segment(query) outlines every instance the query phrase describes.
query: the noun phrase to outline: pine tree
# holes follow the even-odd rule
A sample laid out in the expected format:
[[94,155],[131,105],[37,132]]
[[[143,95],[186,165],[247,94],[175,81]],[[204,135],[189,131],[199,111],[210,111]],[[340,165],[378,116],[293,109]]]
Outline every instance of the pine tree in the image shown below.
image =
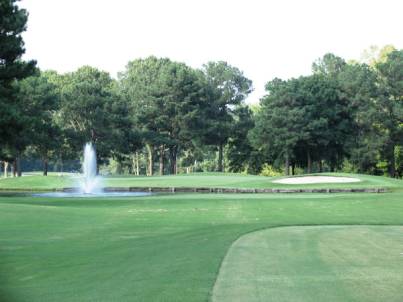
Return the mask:
[[20,117],[20,108],[18,99],[16,81],[24,78],[32,74],[35,69],[35,61],[23,62],[21,58],[25,51],[21,33],[25,31],[28,15],[26,11],[18,7],[15,0],[0,0],[0,144],[3,150],[7,145],[11,149],[15,149],[14,140],[24,128],[24,124]]

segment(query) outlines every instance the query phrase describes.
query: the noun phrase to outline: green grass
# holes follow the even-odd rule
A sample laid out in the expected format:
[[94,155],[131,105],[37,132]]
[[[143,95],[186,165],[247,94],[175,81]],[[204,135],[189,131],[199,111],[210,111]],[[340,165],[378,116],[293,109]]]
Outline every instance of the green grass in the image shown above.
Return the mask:
[[[262,229],[279,226],[328,225],[403,225],[403,204],[400,192],[381,194],[259,194],[205,194],[189,194],[157,195],[136,198],[64,199],[21,197],[0,197],[0,301],[205,301],[211,299],[212,292],[221,263],[233,242],[246,233]],[[366,257],[392,278],[389,286],[394,285],[391,257],[376,258]],[[361,262],[353,263],[358,273],[354,273],[353,278],[366,278],[366,270],[360,271]],[[388,301],[402,297],[403,288],[398,287]],[[307,240],[308,250],[314,250],[317,236]],[[196,175],[182,180],[187,184],[201,177]],[[222,178],[222,184],[230,185],[238,176],[230,176],[227,183]],[[255,185],[264,179],[251,177],[251,183]],[[357,280],[357,291],[365,290]],[[368,301],[358,298],[353,301]]]
[[306,302],[325,301],[331,302],[344,301],[403,301],[403,291],[401,286],[403,282],[403,226],[305,226],[301,227],[284,227],[268,229],[248,234],[237,240],[231,247],[225,258],[214,288],[213,301],[246,301],[250,302],[265,301],[302,301]]
[[70,176],[66,176],[60,177],[56,175],[43,176],[39,175],[27,175],[27,176],[12,178],[12,177],[0,179],[0,190],[39,190],[37,191],[46,190],[59,189],[64,187],[68,187],[75,186],[75,180]]
[[[122,187],[138,186],[143,187],[210,187],[243,188],[359,188],[384,187],[392,189],[403,188],[403,181],[385,177],[337,173],[326,173],[321,175],[349,176],[361,178],[362,182],[350,183],[316,184],[293,185],[273,183],[272,181],[280,177],[274,178],[259,176],[224,173],[196,173],[188,175],[157,176],[149,177],[142,176],[138,177],[128,176],[112,177],[114,176],[104,177],[103,181],[105,186]],[[69,175],[61,177],[54,175],[45,177],[38,175],[31,175],[26,177],[2,179],[0,181],[0,190],[47,190],[58,189],[66,187],[78,186],[78,179]]]

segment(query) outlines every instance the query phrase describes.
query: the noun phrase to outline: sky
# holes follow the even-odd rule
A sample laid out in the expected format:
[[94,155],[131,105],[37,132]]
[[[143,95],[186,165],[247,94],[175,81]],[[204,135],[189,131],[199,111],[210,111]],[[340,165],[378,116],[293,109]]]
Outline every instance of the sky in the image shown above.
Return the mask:
[[199,68],[209,61],[223,60],[243,71],[245,76],[253,81],[254,91],[246,102],[255,103],[265,94],[264,84],[276,77],[286,79],[310,74],[312,62],[330,52],[349,60],[359,60],[364,50],[373,45],[383,46],[390,43],[399,49],[403,48],[403,19],[401,15],[403,8],[403,0],[204,0],[22,0],[18,5],[27,9],[29,14],[27,31],[23,35],[26,51],[23,59],[36,59],[41,70],[52,69],[62,73],[73,71],[83,65],[90,65],[109,72],[114,77],[125,68],[128,61],[152,55],[169,58]]

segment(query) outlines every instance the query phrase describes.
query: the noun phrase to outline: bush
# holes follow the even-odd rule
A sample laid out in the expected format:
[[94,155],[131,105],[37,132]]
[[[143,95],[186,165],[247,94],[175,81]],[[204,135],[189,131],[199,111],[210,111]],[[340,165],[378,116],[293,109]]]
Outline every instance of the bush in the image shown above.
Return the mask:
[[281,176],[283,173],[283,171],[273,168],[274,167],[268,164],[264,164],[261,171],[260,175],[263,176],[271,176],[269,177],[277,176]]

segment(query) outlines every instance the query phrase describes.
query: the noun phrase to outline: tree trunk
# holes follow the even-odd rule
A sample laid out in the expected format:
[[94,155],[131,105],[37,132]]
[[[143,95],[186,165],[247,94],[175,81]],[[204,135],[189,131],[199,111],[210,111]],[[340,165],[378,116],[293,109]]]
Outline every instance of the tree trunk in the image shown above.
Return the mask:
[[295,174],[295,163],[293,162],[291,166],[292,173],[293,177]]
[[288,152],[285,155],[285,175],[288,176],[290,171],[290,164]]
[[153,171],[153,158],[154,160],[153,151],[153,146],[152,146],[149,144],[146,145],[146,146],[148,154],[148,165],[147,174],[148,176],[152,176],[154,174]]
[[47,176],[48,174],[48,159],[46,155],[43,159],[43,176]]
[[16,158],[16,160],[17,176],[20,177],[22,176],[21,165],[21,154],[19,151]]
[[8,176],[8,171],[9,163],[10,162],[4,161],[4,178],[7,178]]
[[164,171],[165,155],[165,147],[166,146],[162,145],[160,147],[160,152],[159,156],[160,154],[159,163],[159,173],[161,176],[164,175]]
[[15,158],[14,159],[12,165],[12,173],[13,177],[16,177],[17,173],[17,162]]
[[121,162],[119,161],[117,161],[116,169],[116,173],[119,175],[121,175],[123,171]]
[[139,156],[138,152],[135,152],[134,156],[132,156],[132,170],[133,174],[136,174],[134,175],[139,176]]
[[61,154],[60,156],[60,160],[59,158],[60,162],[60,175],[63,176],[63,169],[64,171],[63,162],[63,158]]
[[217,171],[219,172],[223,172],[223,144],[221,143],[219,144],[218,155],[218,166]]
[[139,176],[140,174],[139,159],[139,153],[137,152],[135,153],[136,169],[136,175]]
[[307,172],[308,174],[312,173],[312,163],[310,150],[308,148],[307,153]]
[[170,165],[170,174],[177,174],[177,146],[173,146],[169,149]]
[[388,149],[387,151],[388,173],[390,177],[396,177],[396,167],[395,150],[395,146],[392,142],[387,148]]
[[319,172],[322,173],[323,171],[323,165],[322,160],[319,160]]

